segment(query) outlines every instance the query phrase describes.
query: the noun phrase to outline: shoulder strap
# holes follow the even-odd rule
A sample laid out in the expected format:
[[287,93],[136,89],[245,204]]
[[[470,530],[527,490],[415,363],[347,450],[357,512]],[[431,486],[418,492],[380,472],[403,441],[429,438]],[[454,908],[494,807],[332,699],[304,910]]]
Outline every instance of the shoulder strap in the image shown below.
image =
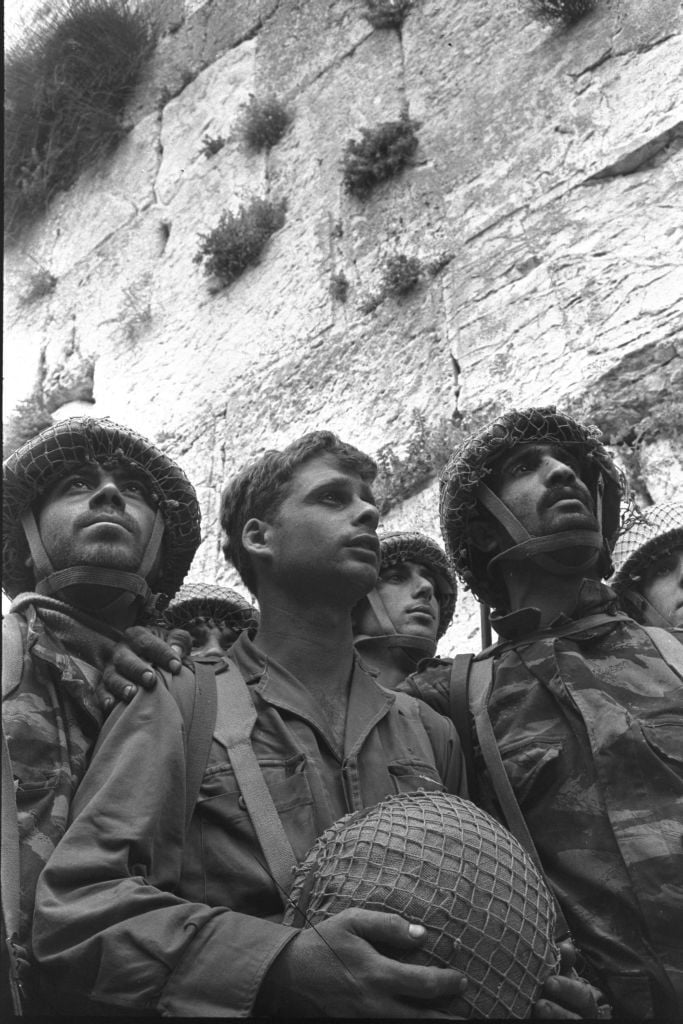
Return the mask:
[[[490,779],[499,802],[507,827],[534,862],[541,876],[546,879],[545,871],[505,770],[488,712],[488,700],[493,680],[494,658],[487,658],[480,661],[473,661],[470,667],[470,703],[474,719],[477,737]],[[556,916],[555,938],[558,943],[570,936],[569,929],[559,904],[555,898]],[[552,887],[548,887],[552,894]]]
[[474,749],[472,731],[472,723],[469,707],[469,675],[473,658],[472,654],[455,655],[452,663],[449,684],[449,716],[458,733],[465,762],[468,788],[471,799],[475,800],[476,784],[476,774],[474,762]]
[[677,668],[680,673],[683,662],[683,633],[680,639],[669,630],[661,627],[641,626],[664,660],[671,666]]
[[285,906],[292,879],[292,871],[297,861],[276,809],[251,743],[251,735],[257,716],[249,689],[237,665],[228,656],[225,660],[226,671],[221,672],[217,680],[217,709],[215,738],[226,747],[240,791],[273,880]]
[[214,667],[210,664],[199,661],[194,663],[194,696],[191,720],[187,733],[186,770],[186,832],[189,827],[209,757],[216,719],[217,695]]
[[[1,881],[3,934],[9,959],[9,982],[13,1008],[16,1015],[22,1015],[22,1005],[16,944],[18,938],[20,918],[20,877],[19,832],[13,773],[6,734],[2,728],[2,800],[0,877]],[[20,681],[23,665],[23,638],[18,617],[10,613],[3,620],[3,643],[2,688],[4,696],[16,687]]]

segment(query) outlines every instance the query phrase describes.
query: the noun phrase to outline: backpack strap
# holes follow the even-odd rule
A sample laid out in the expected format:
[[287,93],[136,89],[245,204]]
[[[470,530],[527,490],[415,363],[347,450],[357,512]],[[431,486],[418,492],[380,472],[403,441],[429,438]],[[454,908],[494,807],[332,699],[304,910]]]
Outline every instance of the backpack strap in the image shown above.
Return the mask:
[[215,737],[226,748],[242,798],[268,866],[269,871],[285,906],[292,881],[292,872],[297,860],[281,821],[251,743],[251,735],[257,716],[250,691],[237,665],[228,655],[224,662],[225,670],[218,676],[216,726]]
[[475,800],[476,794],[476,773],[474,761],[474,749],[472,729],[472,722],[469,710],[469,681],[471,665],[474,657],[472,654],[461,654],[455,656],[452,663],[449,684],[449,709],[448,714],[458,733],[465,762],[467,783],[470,799]]
[[[495,736],[488,711],[488,700],[493,681],[494,661],[492,657],[471,662],[469,683],[470,701],[479,746],[507,827],[534,862],[542,878],[547,881],[546,875],[532,837],[521,811],[505,769]],[[556,898],[554,898],[556,912],[555,941],[559,942],[570,937],[568,925]],[[553,893],[552,887],[548,885],[549,892]]]
[[[12,766],[7,739],[3,726],[2,733],[2,799],[0,876],[1,880],[3,938],[9,962],[9,985],[14,1015],[22,1015],[23,990],[21,985],[19,965],[23,949],[18,943],[20,919],[20,867],[18,818]],[[11,613],[3,618],[2,628],[3,642],[2,687],[3,697],[12,691],[20,682],[23,666],[24,643],[19,617]]]
[[216,718],[216,681],[214,668],[211,664],[200,661],[194,661],[193,686],[183,676],[170,678],[169,688],[179,707],[184,721],[186,738],[186,833],[189,828],[208,761]]

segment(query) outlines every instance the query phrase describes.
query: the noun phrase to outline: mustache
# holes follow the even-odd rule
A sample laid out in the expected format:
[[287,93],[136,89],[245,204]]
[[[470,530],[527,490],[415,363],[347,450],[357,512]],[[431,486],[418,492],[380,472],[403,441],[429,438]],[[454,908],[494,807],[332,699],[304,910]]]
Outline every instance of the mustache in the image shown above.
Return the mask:
[[592,514],[594,511],[593,502],[588,490],[565,484],[551,487],[544,495],[540,503],[541,508],[545,509],[550,507],[560,500],[573,499],[578,500],[586,506]]
[[115,523],[121,526],[134,535],[137,531],[137,525],[135,520],[131,515],[124,511],[119,513],[89,511],[91,512],[85,512],[75,520],[75,527],[78,529],[99,523]]

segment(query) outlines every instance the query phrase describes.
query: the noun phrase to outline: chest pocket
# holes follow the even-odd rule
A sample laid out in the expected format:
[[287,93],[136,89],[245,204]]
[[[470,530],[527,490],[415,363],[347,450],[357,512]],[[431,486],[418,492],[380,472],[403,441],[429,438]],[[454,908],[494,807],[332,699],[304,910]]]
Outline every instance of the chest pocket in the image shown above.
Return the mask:
[[533,807],[540,797],[549,793],[555,786],[559,778],[560,758],[562,748],[559,741],[526,742],[507,749],[501,747],[501,755],[505,769],[520,807]]
[[683,776],[683,719],[675,714],[668,716],[662,716],[655,720],[641,721],[640,727],[648,747],[672,769]]
[[417,760],[412,759],[396,761],[388,765],[388,770],[394,786],[394,793],[411,793],[421,789],[431,791],[445,791],[444,786],[436,768],[431,764]]
[[[282,906],[229,761],[211,762],[203,779],[189,835],[183,882],[184,895],[217,906],[227,906],[234,910],[265,917],[280,914]],[[297,754],[285,759],[265,758],[259,764],[280,820],[298,861],[303,859],[316,837],[312,793],[306,773],[305,754]]]

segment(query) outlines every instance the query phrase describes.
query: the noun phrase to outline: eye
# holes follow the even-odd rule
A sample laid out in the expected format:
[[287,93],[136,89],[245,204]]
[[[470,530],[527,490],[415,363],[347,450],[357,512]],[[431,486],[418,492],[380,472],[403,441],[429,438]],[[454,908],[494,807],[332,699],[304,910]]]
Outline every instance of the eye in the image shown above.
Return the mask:
[[388,569],[381,573],[380,580],[381,583],[400,583],[404,581],[406,577],[405,572],[399,567],[398,567]]
[[65,481],[63,489],[65,493],[74,492],[79,492],[91,490],[93,485],[90,481],[83,476],[75,475]]
[[338,506],[344,504],[344,497],[341,492],[334,490],[327,490],[322,492],[318,496],[318,500],[323,503]]
[[676,559],[672,556],[666,556],[659,559],[651,565],[647,573],[647,578],[651,580],[664,578],[674,571],[676,567]]
[[137,479],[123,480],[119,486],[121,493],[132,497],[139,498],[148,502],[150,501],[150,492],[143,482]]

